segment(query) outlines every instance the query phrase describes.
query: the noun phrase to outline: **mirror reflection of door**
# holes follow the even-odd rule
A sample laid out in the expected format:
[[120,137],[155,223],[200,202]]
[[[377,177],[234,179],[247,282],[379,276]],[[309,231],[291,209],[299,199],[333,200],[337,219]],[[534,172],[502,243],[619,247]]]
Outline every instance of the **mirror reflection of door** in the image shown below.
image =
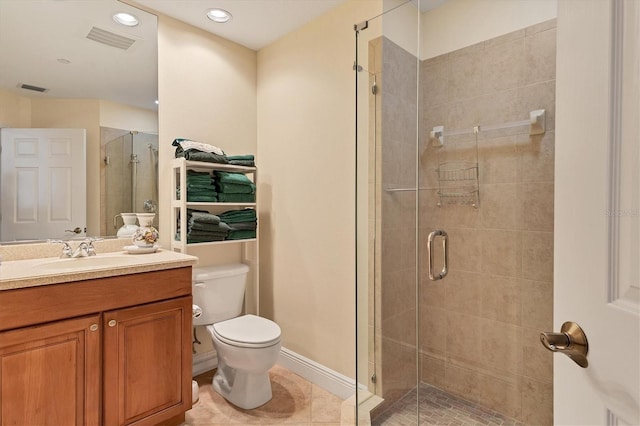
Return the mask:
[[85,129],[16,129],[6,128],[1,130],[1,181],[2,185],[0,241],[13,241],[36,240],[44,235],[54,238],[68,239],[86,236],[86,142]]
[[[158,138],[156,134],[107,128],[102,128],[101,132],[106,141],[104,145],[104,206],[105,212],[100,235],[109,236],[116,235],[118,229],[123,223],[121,219],[116,216],[122,213],[156,213],[158,202]],[[156,228],[158,223],[153,223]]]

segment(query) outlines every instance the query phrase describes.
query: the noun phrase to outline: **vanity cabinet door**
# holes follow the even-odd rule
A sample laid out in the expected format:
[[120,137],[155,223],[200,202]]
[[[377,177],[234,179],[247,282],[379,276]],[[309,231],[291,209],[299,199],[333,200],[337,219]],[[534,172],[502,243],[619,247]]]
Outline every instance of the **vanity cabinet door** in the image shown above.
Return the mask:
[[192,359],[191,346],[192,304],[191,295],[167,301],[107,312],[103,314],[104,330],[103,374],[104,390],[104,402],[103,417],[105,426],[134,424],[139,425],[155,425],[168,422],[178,424],[184,420],[184,412],[191,408],[191,381]]
[[0,425],[100,425],[100,315],[94,316],[65,320],[38,326],[27,327],[0,333]]

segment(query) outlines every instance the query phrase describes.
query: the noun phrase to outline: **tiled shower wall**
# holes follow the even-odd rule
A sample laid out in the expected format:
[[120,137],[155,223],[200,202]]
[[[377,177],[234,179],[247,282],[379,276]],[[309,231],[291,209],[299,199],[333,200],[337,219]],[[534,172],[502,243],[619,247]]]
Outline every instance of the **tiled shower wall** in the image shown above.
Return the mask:
[[[555,101],[555,21],[549,21],[421,62],[420,67],[419,111],[420,129],[418,153],[415,148],[416,58],[388,40],[382,39],[382,79],[380,99],[381,128],[380,167],[380,269],[376,308],[378,393],[391,402],[414,386],[416,365],[418,360],[421,380],[530,424],[552,424],[552,356],[539,343],[538,333],[552,329],[553,283],[553,205]],[[439,203],[437,165],[461,161],[478,161],[480,206]],[[444,280],[432,282],[427,278],[426,237],[435,228],[448,232],[450,252],[449,274]],[[483,131],[481,127],[528,120],[530,110],[546,109],[546,133],[529,137],[527,126]],[[416,155],[419,159],[420,188],[419,195],[419,295],[415,289],[415,192],[388,192],[388,188],[415,188]],[[433,147],[428,138],[429,129],[443,124],[446,131],[469,130],[480,124],[477,142],[473,132],[445,138],[443,147]],[[419,297],[420,360],[415,359],[415,299]]]

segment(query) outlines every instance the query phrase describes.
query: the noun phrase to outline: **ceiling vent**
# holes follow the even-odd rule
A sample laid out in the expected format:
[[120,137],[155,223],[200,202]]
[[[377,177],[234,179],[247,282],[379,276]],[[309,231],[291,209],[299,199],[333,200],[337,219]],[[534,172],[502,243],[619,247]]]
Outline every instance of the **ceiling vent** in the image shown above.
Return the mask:
[[88,33],[87,38],[94,41],[110,46],[125,50],[127,50],[136,40],[123,36],[119,35],[109,31],[95,27],[92,27],[91,31]]
[[49,89],[44,88],[32,85],[26,84],[18,84],[18,87],[22,89],[34,91],[42,93],[47,92]]

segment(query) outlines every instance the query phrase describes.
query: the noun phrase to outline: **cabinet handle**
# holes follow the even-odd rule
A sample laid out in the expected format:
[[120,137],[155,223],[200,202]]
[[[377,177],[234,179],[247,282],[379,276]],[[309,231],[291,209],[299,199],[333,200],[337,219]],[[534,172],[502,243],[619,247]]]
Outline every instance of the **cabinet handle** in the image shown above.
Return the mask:
[[109,321],[108,324],[109,327],[113,327],[117,324],[116,320],[113,320],[113,319]]
[[90,330],[90,331],[94,332],[98,330],[98,325],[96,324],[91,324],[89,328]]

